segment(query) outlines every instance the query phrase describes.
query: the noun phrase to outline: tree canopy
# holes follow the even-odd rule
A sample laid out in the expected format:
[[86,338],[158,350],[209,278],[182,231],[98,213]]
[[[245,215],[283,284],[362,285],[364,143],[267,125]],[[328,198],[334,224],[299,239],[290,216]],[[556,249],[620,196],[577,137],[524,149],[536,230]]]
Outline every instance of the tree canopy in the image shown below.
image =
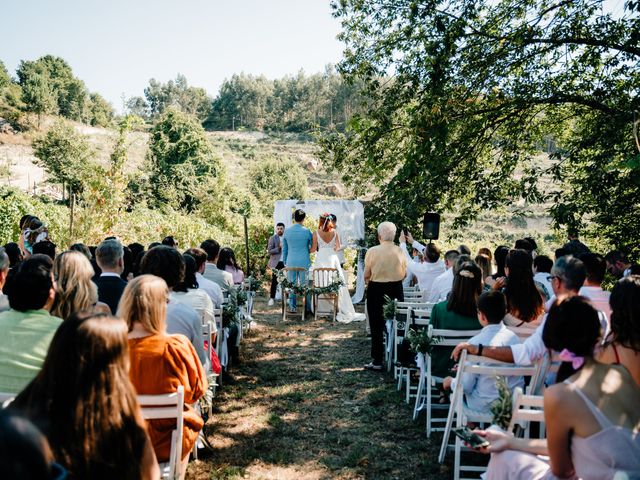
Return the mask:
[[[390,216],[407,225],[414,225],[425,210],[449,212],[459,225],[466,223],[483,210],[523,200],[533,202],[549,198],[555,200],[554,217],[558,224],[577,226],[594,221],[602,236],[622,247],[629,229],[605,228],[613,211],[622,216],[619,222],[638,227],[638,203],[637,163],[627,161],[638,154],[633,135],[634,112],[639,108],[640,22],[637,11],[608,12],[604,1],[524,0],[397,0],[342,0],[333,2],[334,14],[342,20],[345,55],[338,67],[348,81],[364,81],[368,107],[365,113],[353,117],[345,133],[335,131],[321,138],[324,160],[343,172],[346,181],[359,193],[373,187],[378,191],[374,202],[374,218]],[[555,137],[558,147],[552,165],[541,165],[537,157],[545,136]],[[551,189],[542,189],[537,181],[548,167],[557,179]],[[637,228],[625,241],[639,237]]]
[[[185,75],[178,74],[175,80],[170,80],[164,84],[152,78],[149,82],[149,86],[144,90],[147,106],[149,113],[152,117],[157,117],[163,114],[167,109],[171,108],[195,116],[201,121],[207,118],[211,108],[211,100],[203,88],[189,86]],[[144,108],[138,99],[140,97],[134,97],[133,101],[129,107],[136,109]],[[130,113],[137,113],[133,111]]]

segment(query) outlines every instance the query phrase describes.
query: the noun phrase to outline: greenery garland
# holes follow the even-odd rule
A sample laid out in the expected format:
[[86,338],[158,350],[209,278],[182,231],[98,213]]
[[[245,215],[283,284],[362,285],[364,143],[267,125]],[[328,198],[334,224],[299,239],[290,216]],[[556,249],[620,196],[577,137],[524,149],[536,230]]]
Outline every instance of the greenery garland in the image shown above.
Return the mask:
[[298,285],[293,283],[288,279],[284,270],[276,270],[277,274],[277,280],[281,287],[293,291],[296,295],[300,295],[304,296],[309,295],[318,295],[337,294],[344,283],[342,279],[338,277],[329,285],[322,287],[314,287],[306,285]]
[[434,346],[438,344],[442,340],[442,336],[429,336],[428,328],[424,328],[417,330],[410,328],[407,334],[407,338],[410,344],[411,350],[417,353],[431,355]]

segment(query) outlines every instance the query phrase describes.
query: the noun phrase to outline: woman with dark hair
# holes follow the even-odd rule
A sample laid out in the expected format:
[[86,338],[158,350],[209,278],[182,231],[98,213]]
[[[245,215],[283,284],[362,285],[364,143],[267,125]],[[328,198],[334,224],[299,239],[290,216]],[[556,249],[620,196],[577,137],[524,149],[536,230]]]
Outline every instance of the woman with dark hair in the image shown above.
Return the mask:
[[89,247],[82,243],[75,243],[69,247],[69,251],[76,251],[82,253],[90,262],[93,258],[93,257],[89,248]]
[[496,267],[496,271],[487,279],[487,284],[493,287],[498,279],[502,278],[506,276],[505,272],[505,268],[506,258],[509,252],[509,248],[505,246],[498,246],[495,250],[493,255],[493,259],[495,263]]
[[506,326],[523,327],[534,329],[541,323],[544,313],[544,302],[543,297],[533,278],[533,260],[529,253],[521,249],[513,249],[507,254],[505,265],[506,280],[503,282],[499,280],[492,287],[497,290],[505,283],[504,290],[507,301],[507,314],[503,320]]
[[21,263],[23,259],[23,255],[19,245],[15,242],[11,242],[4,245],[5,252],[9,258],[9,268],[12,269],[16,267]]
[[[620,478],[636,478],[640,468],[640,411],[637,407],[640,402],[640,389],[624,366],[601,364],[593,358],[593,352],[600,336],[600,324],[597,312],[584,297],[575,296],[553,305],[549,312],[542,335],[546,346],[557,352],[564,361],[558,376],[571,375],[563,381],[546,389],[544,393],[544,411],[547,439],[531,439],[517,438],[498,429],[476,432],[491,443],[481,451],[492,454],[485,479],[517,479],[578,478],[585,480]],[[543,460],[540,456],[549,456],[549,461]]]
[[239,267],[236,260],[235,255],[232,249],[228,247],[225,247],[220,250],[217,263],[217,268],[221,270],[226,271],[232,274],[234,284],[238,285],[243,283],[244,279],[244,273]]
[[48,439],[55,459],[69,471],[72,478],[110,479],[115,478],[130,479],[159,478],[159,470],[138,404],[135,390],[129,379],[129,355],[127,339],[127,325],[121,320],[105,315],[81,314],[74,315],[62,323],[54,335],[41,371],[37,376],[16,398],[10,408],[20,412],[36,424]]
[[212,332],[216,333],[216,324],[214,316],[214,307],[213,302],[210,297],[205,291],[200,289],[196,277],[196,261],[191,255],[185,254],[183,256],[185,263],[185,271],[184,280],[178,283],[173,289],[171,293],[171,300],[188,306],[194,309],[200,317],[202,324],[211,324]]
[[[477,317],[477,300],[482,291],[483,285],[481,269],[472,261],[467,261],[461,265],[454,275],[452,289],[447,300],[436,304],[433,308],[430,322],[434,329],[471,330],[480,330],[481,326]],[[439,377],[445,377],[449,375],[454,363],[450,357],[453,347],[439,347],[435,346],[432,356],[432,374]]]
[[487,282],[485,281],[490,277],[491,273],[491,260],[487,255],[483,254],[478,254],[474,260],[476,264],[481,268],[482,274],[483,284]]
[[623,365],[635,380],[636,384],[640,385],[640,275],[631,275],[618,281],[613,288],[609,301],[612,311],[610,321],[611,331],[604,346],[596,359],[604,363]]

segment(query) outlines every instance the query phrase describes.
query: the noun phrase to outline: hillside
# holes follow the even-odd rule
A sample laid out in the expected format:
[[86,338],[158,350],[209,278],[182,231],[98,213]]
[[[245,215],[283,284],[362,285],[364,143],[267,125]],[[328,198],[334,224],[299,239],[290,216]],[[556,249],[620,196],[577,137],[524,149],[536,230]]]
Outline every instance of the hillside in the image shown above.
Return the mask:
[[[255,163],[267,159],[285,160],[292,159],[299,163],[306,172],[310,198],[349,198],[349,193],[340,182],[338,174],[325,170],[316,156],[314,143],[300,135],[290,134],[272,135],[260,132],[206,132],[216,155],[220,157],[226,169],[228,181],[240,190],[249,191],[248,169]],[[550,219],[546,213],[547,206],[541,205],[530,206],[525,216],[517,212],[523,205],[509,207],[497,212],[486,212],[474,223],[467,228],[455,230],[448,224],[446,216],[441,231],[441,241],[446,246],[457,246],[457,242],[464,241],[474,248],[484,245],[495,246],[502,243],[509,245],[516,239],[531,235],[540,243],[542,251],[551,253],[551,244],[556,245],[563,240],[556,237],[550,228]],[[31,144],[37,133],[18,134],[0,134],[0,184],[14,186],[26,191],[34,192],[60,199],[62,195],[60,186],[47,184],[46,173],[36,164]],[[94,147],[99,160],[105,162],[112,150],[116,135],[113,130],[71,122],[77,130],[87,136]],[[133,173],[143,165],[147,151],[148,134],[144,132],[134,132],[128,135],[128,161],[125,169]],[[53,122],[54,118],[48,118],[43,125],[44,129]]]

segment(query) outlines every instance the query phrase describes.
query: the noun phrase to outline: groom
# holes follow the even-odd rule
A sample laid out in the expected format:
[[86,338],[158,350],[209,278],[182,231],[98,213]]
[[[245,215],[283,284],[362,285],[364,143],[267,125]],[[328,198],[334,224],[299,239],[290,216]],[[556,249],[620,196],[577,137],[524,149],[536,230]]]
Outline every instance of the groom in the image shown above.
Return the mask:
[[[294,212],[294,225],[286,230],[282,238],[283,242],[282,257],[282,261],[286,267],[301,267],[305,269],[302,279],[302,284],[306,285],[306,275],[310,265],[310,251],[312,243],[312,234],[310,230],[302,225],[306,216],[304,210],[298,209]],[[289,301],[289,310],[295,312],[296,308],[296,295],[291,295]],[[307,311],[310,311],[310,305],[307,301]],[[293,281],[293,277],[288,279]]]

